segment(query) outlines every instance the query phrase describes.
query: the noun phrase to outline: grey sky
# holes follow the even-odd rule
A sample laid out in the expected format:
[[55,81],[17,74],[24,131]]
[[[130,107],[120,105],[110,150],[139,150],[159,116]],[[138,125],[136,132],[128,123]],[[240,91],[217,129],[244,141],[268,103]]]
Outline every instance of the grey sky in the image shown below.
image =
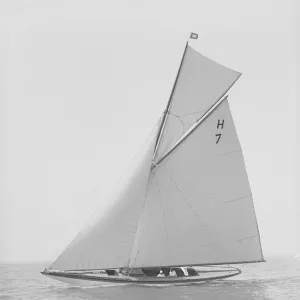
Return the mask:
[[252,190],[265,254],[295,254],[300,248],[297,244],[297,225],[296,170],[297,142],[296,137],[297,120],[296,99],[297,65],[297,12],[296,1],[239,1],[52,1],[0,1],[0,69],[1,137],[0,251],[0,261],[53,260],[59,254],[95,211],[105,207],[106,196],[112,189],[146,138],[166,105],[189,32],[199,32],[199,39],[190,44],[203,54],[231,68],[241,71],[243,75],[229,93],[229,100],[244,154]]

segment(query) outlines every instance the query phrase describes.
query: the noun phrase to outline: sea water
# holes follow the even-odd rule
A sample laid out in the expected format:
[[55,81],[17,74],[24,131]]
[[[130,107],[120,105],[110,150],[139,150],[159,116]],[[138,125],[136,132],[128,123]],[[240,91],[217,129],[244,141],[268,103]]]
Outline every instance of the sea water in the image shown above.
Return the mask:
[[24,300],[37,299],[47,300],[58,299],[84,299],[135,300],[137,299],[146,300],[166,299],[171,300],[175,299],[206,300],[271,300],[275,299],[282,300],[300,300],[300,259],[291,257],[289,258],[269,258],[265,263],[241,265],[240,267],[243,273],[231,279],[194,284],[185,285],[147,286],[136,286],[132,285],[93,287],[86,288],[74,287],[48,278],[38,273],[48,265],[44,264],[0,264],[0,300],[16,300],[20,299]]

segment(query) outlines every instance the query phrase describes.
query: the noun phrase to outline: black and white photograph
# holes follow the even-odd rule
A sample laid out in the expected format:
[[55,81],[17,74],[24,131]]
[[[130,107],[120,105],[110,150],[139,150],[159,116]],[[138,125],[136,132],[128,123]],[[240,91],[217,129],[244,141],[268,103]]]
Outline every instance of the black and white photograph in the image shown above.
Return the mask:
[[300,209],[299,188],[300,114],[299,103],[300,3],[296,0],[227,0],[164,0],[1,0],[0,5],[0,234],[0,300],[177,300],[300,300]]

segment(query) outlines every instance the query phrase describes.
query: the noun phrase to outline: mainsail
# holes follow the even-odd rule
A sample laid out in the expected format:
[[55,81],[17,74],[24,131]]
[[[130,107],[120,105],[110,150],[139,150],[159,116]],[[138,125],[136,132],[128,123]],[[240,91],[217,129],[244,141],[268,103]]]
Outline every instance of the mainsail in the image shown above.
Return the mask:
[[231,115],[227,100],[225,100],[189,137],[152,171],[143,215],[139,223],[139,231],[135,256],[131,260],[131,267],[173,265],[219,264],[258,261],[263,260],[250,187],[248,181],[242,153]]
[[[219,65],[187,46],[175,86],[159,131],[153,137],[134,174],[128,180],[124,189],[115,196],[109,213],[99,218],[79,234],[71,244],[52,265],[51,269],[69,270],[102,269],[109,268],[195,265],[241,263],[263,261],[263,257],[250,186],[248,180],[241,148],[231,115],[227,98],[221,99],[241,74]],[[181,141],[176,148],[172,146]],[[204,114],[212,107],[207,116]],[[185,138],[180,140],[184,134]]]

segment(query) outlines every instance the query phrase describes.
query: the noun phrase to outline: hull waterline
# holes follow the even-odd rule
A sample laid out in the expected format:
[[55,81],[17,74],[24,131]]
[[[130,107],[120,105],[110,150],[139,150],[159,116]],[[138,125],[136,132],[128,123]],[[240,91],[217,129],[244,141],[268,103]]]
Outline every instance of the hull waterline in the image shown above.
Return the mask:
[[228,271],[210,271],[201,273],[201,271],[198,276],[174,277],[164,277],[160,278],[147,276],[140,277],[122,276],[99,276],[92,274],[77,274],[75,273],[71,274],[60,272],[50,273],[41,272],[41,274],[45,275],[50,278],[53,279],[76,286],[80,286],[84,287],[91,286],[111,286],[128,284],[141,285],[153,285],[184,284],[197,283],[228,278],[239,274],[242,272],[238,269]]

